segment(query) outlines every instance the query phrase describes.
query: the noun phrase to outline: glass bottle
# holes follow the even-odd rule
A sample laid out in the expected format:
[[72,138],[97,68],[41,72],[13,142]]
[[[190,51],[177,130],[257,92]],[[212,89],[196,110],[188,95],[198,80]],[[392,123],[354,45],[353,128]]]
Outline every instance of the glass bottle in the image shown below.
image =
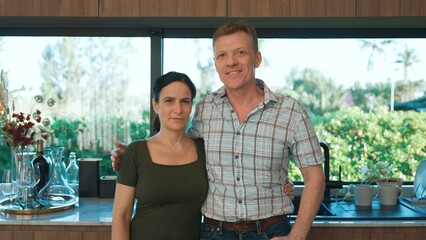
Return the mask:
[[39,168],[40,174],[40,179],[36,186],[37,193],[48,183],[50,176],[50,164],[51,166],[50,160],[44,156],[44,152],[43,147],[44,143],[43,139],[37,139],[36,143],[37,145],[37,152],[36,156],[32,159],[32,163],[34,166]]
[[75,194],[74,190],[70,186],[62,173],[61,169],[62,159],[64,147],[58,147],[60,148],[53,149],[50,153],[53,164],[53,168],[51,177],[49,181],[46,186],[42,188],[38,195],[39,202],[46,207],[50,207],[68,205],[76,203]]
[[69,158],[69,164],[67,168],[66,169],[66,178],[68,183],[75,192],[76,202],[80,201],[79,200],[79,168],[76,162],[76,154],[75,152],[71,152]]

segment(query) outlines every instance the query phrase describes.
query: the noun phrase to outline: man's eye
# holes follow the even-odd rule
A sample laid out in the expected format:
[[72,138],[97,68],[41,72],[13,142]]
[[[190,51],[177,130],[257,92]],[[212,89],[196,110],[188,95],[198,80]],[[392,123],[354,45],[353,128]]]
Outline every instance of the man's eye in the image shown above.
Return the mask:
[[239,55],[243,55],[247,52],[240,50],[242,51],[238,51],[237,54]]
[[218,54],[216,57],[216,59],[219,59],[224,57],[226,55],[224,54]]

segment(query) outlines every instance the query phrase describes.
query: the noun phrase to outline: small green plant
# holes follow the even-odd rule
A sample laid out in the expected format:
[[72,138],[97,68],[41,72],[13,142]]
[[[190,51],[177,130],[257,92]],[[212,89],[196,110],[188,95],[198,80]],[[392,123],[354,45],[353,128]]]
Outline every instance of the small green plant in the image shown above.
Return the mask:
[[392,167],[388,162],[378,161],[380,162],[367,161],[367,165],[361,166],[360,171],[362,175],[363,180],[362,178],[363,183],[370,184],[377,183],[375,182],[382,181],[388,181],[392,176]]

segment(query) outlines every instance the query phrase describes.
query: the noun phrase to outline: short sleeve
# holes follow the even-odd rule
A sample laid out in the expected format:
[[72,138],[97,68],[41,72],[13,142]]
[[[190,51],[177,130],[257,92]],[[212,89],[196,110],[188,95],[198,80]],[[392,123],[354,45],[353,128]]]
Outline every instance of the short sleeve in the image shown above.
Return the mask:
[[[143,147],[141,146],[142,142],[133,142],[127,146],[122,156],[120,167],[118,171],[117,179],[117,183],[123,184],[129,186],[135,187],[137,183],[138,177],[138,148],[139,148]],[[143,143],[146,145],[146,142]]]

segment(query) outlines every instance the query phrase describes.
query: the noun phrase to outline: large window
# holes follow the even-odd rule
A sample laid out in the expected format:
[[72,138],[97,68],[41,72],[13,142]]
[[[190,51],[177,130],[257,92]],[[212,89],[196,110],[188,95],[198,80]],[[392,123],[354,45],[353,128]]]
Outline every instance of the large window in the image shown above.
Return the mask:
[[[52,138],[47,147],[63,145],[69,150],[76,150],[79,157],[102,157],[106,173],[111,173],[109,155],[114,138],[126,142],[148,137],[150,127],[150,83],[159,73],[173,70],[187,73],[197,86],[197,99],[208,92],[214,91],[222,85],[215,71],[214,66],[210,34],[192,34],[197,30],[189,30],[177,37],[168,35],[163,39],[157,35],[151,37],[45,37],[33,36],[17,37],[7,36],[0,38],[0,67],[9,83],[9,96],[14,102],[16,111],[30,112],[36,107],[40,107],[43,115],[51,118]],[[426,112],[420,108],[401,111],[401,103],[425,98],[426,86],[425,82],[426,38],[286,38],[278,35],[273,38],[261,38],[259,43],[263,61],[256,73],[274,91],[294,96],[307,107],[321,140],[329,144],[331,157],[330,178],[336,180],[341,169],[342,181],[361,181],[359,167],[369,161],[386,161],[392,164],[394,175],[408,181],[413,181],[415,169],[421,160],[426,159]],[[56,105],[48,108],[45,103],[35,105],[34,95],[55,99]],[[1,144],[0,167],[9,163],[8,147]],[[292,166],[290,173],[293,180],[302,180],[298,170]]]
[[[33,113],[37,109],[41,111],[41,117],[50,119],[49,137],[45,147],[50,148],[58,146],[66,146],[66,162],[70,151],[76,151],[79,157],[99,157],[103,158],[104,174],[109,174],[109,152],[113,147],[114,139],[126,142],[136,139],[145,138],[149,132],[150,88],[150,38],[136,37],[131,38],[127,37],[2,37],[0,41],[2,47],[0,51],[0,67],[3,71],[3,76],[8,84],[9,106],[13,112]],[[1,144],[0,166],[9,165],[9,153],[7,145]],[[43,102],[36,103],[35,95],[43,97]],[[47,103],[47,99],[53,99],[55,103],[51,108]]]
[[[361,181],[360,166],[367,165],[367,161],[383,161],[391,163],[394,177],[400,177],[407,181],[413,181],[415,169],[421,160],[426,159],[426,112],[406,111],[391,111],[400,107],[399,103],[425,97],[426,89],[426,69],[424,65],[426,58],[426,39],[346,39],[260,39],[259,46],[264,60],[255,75],[265,81],[272,90],[294,96],[308,108],[320,139],[329,145],[331,162],[331,179],[338,180],[340,169],[342,181]],[[214,68],[211,39],[165,39],[165,69],[186,72],[196,82],[198,91],[201,95],[216,89],[221,85]],[[290,174],[293,180],[302,180],[299,171],[293,167]]]

